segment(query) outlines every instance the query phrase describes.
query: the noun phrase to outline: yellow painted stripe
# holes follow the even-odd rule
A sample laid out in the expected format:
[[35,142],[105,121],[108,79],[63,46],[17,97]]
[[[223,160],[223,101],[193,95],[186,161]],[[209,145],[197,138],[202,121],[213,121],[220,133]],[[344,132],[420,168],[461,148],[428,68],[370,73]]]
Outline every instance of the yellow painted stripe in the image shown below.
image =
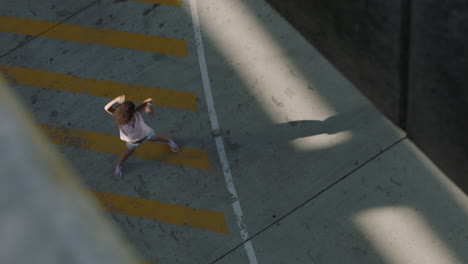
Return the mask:
[[186,41],[177,39],[164,38],[141,34],[85,27],[63,24],[59,24],[50,22],[19,18],[0,16],[0,32],[37,36],[49,38],[77,42],[91,44],[123,48],[170,55],[186,57],[188,54]]
[[161,222],[184,226],[225,234],[229,233],[225,219],[224,214],[211,211],[164,203],[155,201],[141,199],[103,192],[94,192],[105,211],[118,214],[135,217]]
[[97,96],[113,98],[124,93],[129,101],[140,102],[149,97],[153,97],[153,103],[159,106],[191,111],[197,111],[198,108],[195,94],[185,92],[168,90],[164,89],[144,86],[127,84],[110,81],[91,79],[86,79],[71,75],[41,71],[23,68],[7,66],[0,66],[0,71],[11,83],[38,87],[63,91],[86,94]]
[[142,2],[155,4],[166,5],[180,7],[181,5],[181,4],[180,0],[132,0],[130,1]]
[[[73,147],[82,149],[111,154],[120,155],[126,144],[117,137],[98,133],[67,128],[56,128],[46,125],[41,125],[41,127],[46,134],[49,135],[53,142],[58,145]],[[179,152],[173,153],[167,144],[149,142],[139,146],[134,156],[141,159],[155,161],[175,165],[199,169],[210,170],[208,154],[206,151],[188,148],[181,148]]]

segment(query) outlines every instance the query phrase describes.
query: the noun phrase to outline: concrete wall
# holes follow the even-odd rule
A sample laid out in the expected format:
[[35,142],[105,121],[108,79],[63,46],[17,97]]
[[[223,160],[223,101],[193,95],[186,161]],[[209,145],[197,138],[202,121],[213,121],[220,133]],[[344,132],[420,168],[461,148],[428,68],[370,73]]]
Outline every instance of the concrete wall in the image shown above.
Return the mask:
[[449,175],[468,193],[468,59],[468,2],[461,0],[453,0],[444,2],[433,0],[415,1],[413,9],[413,28],[412,33],[411,62],[408,116],[408,124],[407,131],[411,138]]
[[447,2],[432,0],[419,1],[415,0],[358,0],[354,1],[338,0],[323,1],[317,0],[299,0],[293,1],[267,0],[270,4],[313,44],[393,122],[407,131],[409,137],[446,173],[468,194],[468,140],[465,136],[468,129],[465,121],[468,117],[468,67],[466,41],[468,37],[468,2],[461,0],[454,0]]

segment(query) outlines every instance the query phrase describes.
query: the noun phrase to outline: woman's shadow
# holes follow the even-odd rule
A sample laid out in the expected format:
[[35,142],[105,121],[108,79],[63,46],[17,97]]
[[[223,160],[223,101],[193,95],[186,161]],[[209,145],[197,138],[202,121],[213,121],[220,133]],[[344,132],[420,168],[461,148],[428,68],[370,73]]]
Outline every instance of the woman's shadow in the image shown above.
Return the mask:
[[[221,134],[227,150],[232,151],[236,151],[247,146],[270,145],[275,144],[279,145],[286,144],[291,141],[300,138],[309,137],[324,134],[333,135],[345,131],[351,131],[370,122],[377,120],[378,114],[374,109],[364,107],[360,107],[344,112],[338,113],[330,117],[323,120],[300,120],[266,126],[260,129],[253,130],[247,129],[236,131],[230,131],[233,129],[222,129]],[[201,142],[207,140],[205,135],[195,135],[188,138],[181,138],[176,140],[183,149],[184,146],[191,147],[196,147]]]
[[367,124],[376,118],[376,113],[368,108],[353,109],[355,110],[335,114],[332,116],[323,120],[298,120],[274,125],[269,128],[255,131],[250,130],[246,133],[241,134],[237,133],[230,133],[230,131],[224,132],[223,130],[223,137],[226,142],[227,148],[234,151],[243,147],[244,144],[254,145],[273,144],[284,144],[296,139],[324,134],[333,135],[345,131],[350,131],[360,126]]

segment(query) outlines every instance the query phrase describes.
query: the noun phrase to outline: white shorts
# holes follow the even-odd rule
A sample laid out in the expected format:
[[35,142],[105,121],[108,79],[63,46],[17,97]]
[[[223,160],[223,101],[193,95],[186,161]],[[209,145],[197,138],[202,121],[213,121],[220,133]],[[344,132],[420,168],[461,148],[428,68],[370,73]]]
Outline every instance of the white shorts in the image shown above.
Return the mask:
[[150,130],[146,138],[142,142],[138,143],[134,144],[136,143],[127,142],[126,140],[126,146],[128,150],[134,150],[140,145],[146,142],[151,140],[155,135],[155,132],[151,127]]

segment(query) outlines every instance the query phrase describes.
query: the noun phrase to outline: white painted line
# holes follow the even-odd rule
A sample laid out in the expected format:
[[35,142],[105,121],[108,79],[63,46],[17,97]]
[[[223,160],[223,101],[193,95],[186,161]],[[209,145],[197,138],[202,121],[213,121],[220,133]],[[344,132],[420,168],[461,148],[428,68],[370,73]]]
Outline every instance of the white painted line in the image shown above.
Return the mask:
[[222,167],[227,188],[231,195],[233,208],[237,221],[240,230],[241,238],[245,241],[244,245],[250,264],[258,264],[253,245],[250,240],[246,241],[248,239],[249,235],[241,207],[233,180],[221,135],[216,132],[221,130],[220,129],[212,95],[205,55],[199,20],[196,0],[190,0],[190,6],[191,10],[196,42],[198,56],[203,85],[208,111],[212,129],[215,135],[215,141]]

